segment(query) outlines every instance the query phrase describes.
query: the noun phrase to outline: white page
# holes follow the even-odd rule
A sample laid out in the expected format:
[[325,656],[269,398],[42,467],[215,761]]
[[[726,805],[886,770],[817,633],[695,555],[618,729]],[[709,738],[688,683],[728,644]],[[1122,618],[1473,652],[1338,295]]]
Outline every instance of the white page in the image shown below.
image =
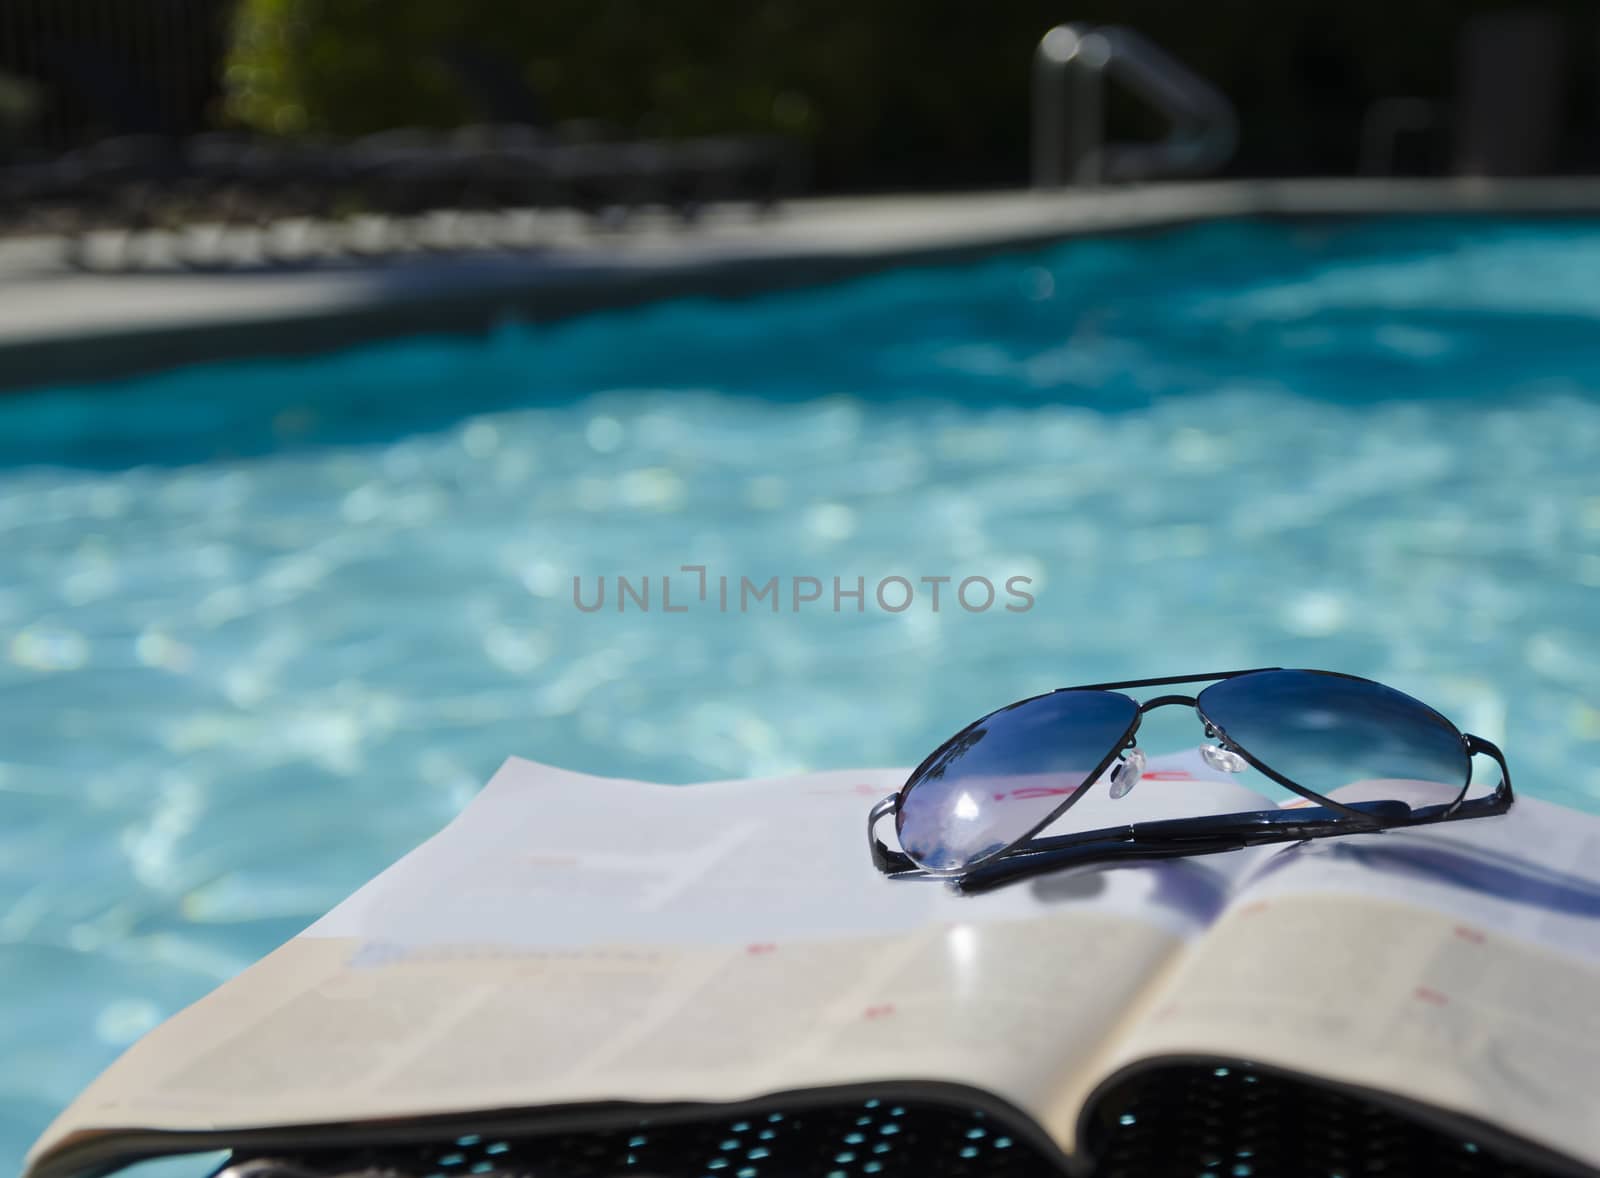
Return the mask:
[[[1600,961],[1600,817],[1524,796],[1506,814],[1368,834],[1338,837],[1277,849],[1241,885],[1240,903],[1305,894],[1344,894],[1390,900],[1397,899],[1455,917],[1469,928],[1509,935],[1577,957]],[[1420,804],[1437,798],[1406,798],[1404,788],[1387,784],[1355,785],[1332,795],[1341,801],[1394,797]]]
[[[903,933],[948,920],[1026,919],[1065,901],[1118,913],[1183,932],[1197,931],[1219,910],[1242,860],[1232,856],[1053,875],[977,897],[961,897],[939,883],[884,880],[869,862],[865,818],[872,804],[900,787],[905,770],[842,771],[788,779],[676,787],[588,777],[512,758],[449,827],[371,882],[307,930],[306,937],[359,938],[375,956],[452,944],[554,947],[613,944],[644,945],[725,944]],[[1136,789],[1117,800],[1099,783],[1067,813],[1073,829],[1258,808],[1269,804],[1190,752],[1152,759]],[[892,843],[892,821],[884,821],[878,833]]]

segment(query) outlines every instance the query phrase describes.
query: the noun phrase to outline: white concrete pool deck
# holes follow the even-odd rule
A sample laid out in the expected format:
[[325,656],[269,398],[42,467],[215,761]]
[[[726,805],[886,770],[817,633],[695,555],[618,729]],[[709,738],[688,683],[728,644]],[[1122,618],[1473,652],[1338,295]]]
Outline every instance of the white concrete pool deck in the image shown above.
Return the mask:
[[1315,180],[1176,183],[1093,191],[978,193],[798,200],[765,218],[742,211],[713,211],[693,227],[651,217],[614,232],[597,232],[575,216],[549,215],[530,223],[528,249],[453,253],[404,253],[369,261],[345,259],[292,268],[192,271],[178,269],[106,274],[80,271],[66,265],[62,241],[39,238],[0,241],[0,387],[48,383],[258,351],[312,350],[397,332],[468,329],[507,316],[551,317],[675,294],[722,293],[820,280],[907,260],[929,260],[1089,233],[1137,229],[1217,217],[1345,215],[1406,212],[1600,213],[1600,177],[1520,180]]

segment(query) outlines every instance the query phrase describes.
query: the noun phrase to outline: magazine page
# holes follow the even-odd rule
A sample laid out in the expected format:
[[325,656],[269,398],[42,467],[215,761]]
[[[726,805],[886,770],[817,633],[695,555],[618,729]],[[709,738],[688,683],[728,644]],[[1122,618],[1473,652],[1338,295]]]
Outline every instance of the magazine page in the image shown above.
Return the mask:
[[[142,1128],[175,1132],[419,1117],[457,1111],[616,1101],[733,1101],[809,1087],[914,1080],[977,1087],[1040,1120],[1119,1023],[1124,1008],[1223,907],[1232,884],[1222,858],[1056,877],[971,898],[938,883],[883,879],[870,864],[864,837],[867,809],[902,783],[904,771],[837,772],[784,780],[673,787],[589,778],[512,759],[455,822],[265,960],[147,1036],[95,1082],[34,1148],[34,1173],[69,1173],[72,1149],[108,1147],[91,1133]],[[1074,808],[1098,824],[1262,806],[1262,798],[1217,775],[1193,755],[1151,763],[1146,780],[1122,800],[1098,788]]]
[[[1392,1095],[1480,1120],[1565,1157],[1600,1167],[1600,1122],[1596,1083],[1600,1066],[1600,817],[1521,797],[1506,815],[1281,847],[1259,861],[1213,929],[1155,991],[1101,1070],[1105,1076],[1142,1059],[1185,1055],[1242,1058]],[[1334,796],[1355,801],[1382,794],[1382,788],[1353,787]]]

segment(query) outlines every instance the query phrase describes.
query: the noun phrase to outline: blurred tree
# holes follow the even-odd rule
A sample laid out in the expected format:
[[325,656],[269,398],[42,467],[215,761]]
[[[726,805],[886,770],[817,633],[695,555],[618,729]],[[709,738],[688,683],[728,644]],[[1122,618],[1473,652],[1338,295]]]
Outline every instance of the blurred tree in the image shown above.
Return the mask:
[[26,79],[0,71],[0,147],[5,147],[23,138],[27,130],[37,119],[42,103],[39,87]]

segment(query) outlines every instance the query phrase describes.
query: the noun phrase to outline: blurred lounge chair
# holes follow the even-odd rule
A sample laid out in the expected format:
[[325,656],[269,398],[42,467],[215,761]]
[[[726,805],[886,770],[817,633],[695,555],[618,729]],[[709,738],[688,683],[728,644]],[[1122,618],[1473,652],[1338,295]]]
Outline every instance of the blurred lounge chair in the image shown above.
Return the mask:
[[[593,122],[550,127],[540,99],[510,65],[482,52],[453,51],[442,59],[481,108],[487,121],[452,131],[400,128],[339,142],[291,142],[245,133],[170,134],[134,78],[90,48],[63,46],[57,80],[116,131],[108,140],[55,157],[0,167],[0,220],[42,210],[70,235],[69,258],[88,266],[83,236],[99,227],[138,231],[220,220],[265,231],[284,221],[342,222],[353,210],[410,222],[436,212],[571,208],[614,222],[643,207],[668,207],[688,222],[712,201],[745,201],[765,210],[799,189],[801,170],[795,146],[777,137],[709,138],[680,141],[611,139]],[[177,257],[187,266],[226,264],[204,233]],[[415,243],[416,236],[392,225],[377,243]],[[265,260],[288,261],[296,251],[276,251],[268,241]]]
[[778,136],[737,136],[675,140],[626,140],[593,120],[552,125],[543,99],[510,60],[473,46],[452,46],[437,57],[491,125],[520,128],[534,139],[519,149],[540,178],[539,196],[550,196],[552,187],[560,203],[590,211],[660,204],[691,220],[705,204],[722,200],[745,200],[767,208],[800,188],[803,167],[797,145]]
[[0,173],[0,204],[14,221],[28,208],[91,223],[113,222],[141,227],[149,222],[151,210],[148,200],[153,189],[173,182],[183,168],[180,138],[164,120],[146,85],[132,71],[92,44],[55,40],[39,46],[38,55],[56,89],[64,92],[109,132],[97,142],[50,158],[19,159]]

